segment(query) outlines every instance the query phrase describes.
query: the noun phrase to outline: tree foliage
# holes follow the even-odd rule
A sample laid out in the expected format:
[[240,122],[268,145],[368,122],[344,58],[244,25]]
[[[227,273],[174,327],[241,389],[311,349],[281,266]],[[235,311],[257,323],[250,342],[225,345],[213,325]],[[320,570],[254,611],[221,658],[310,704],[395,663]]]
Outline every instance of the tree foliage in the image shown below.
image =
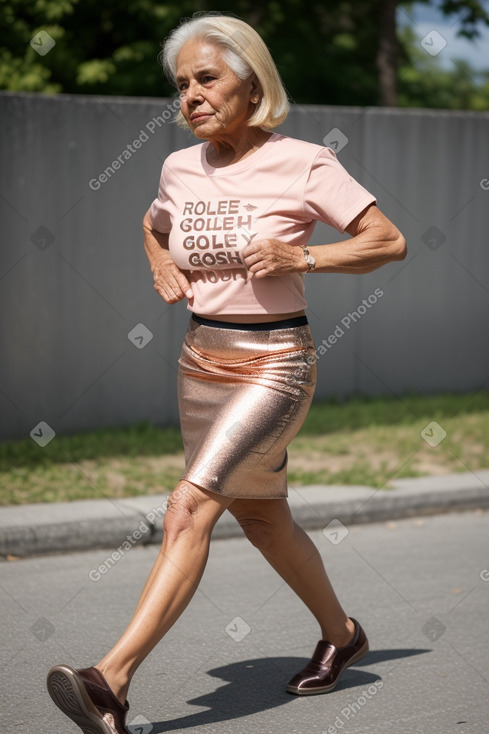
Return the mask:
[[409,50],[409,54],[400,65],[398,101],[399,106],[408,107],[489,110],[489,71],[475,72],[467,62],[455,59],[451,70],[443,69],[436,58],[426,54],[414,37],[411,29],[405,28],[401,34],[405,48]]
[[[166,3],[148,0],[128,0],[123,3],[113,0],[0,0],[0,24],[2,39],[0,54],[0,88],[25,91],[152,96],[166,96],[174,93],[156,60],[163,39],[182,17],[189,17],[197,11],[221,10],[207,0],[183,0]],[[271,50],[292,99],[299,103],[347,105],[373,105],[386,103],[379,79],[379,49],[385,40],[379,18],[397,8],[397,0],[313,1],[306,6],[301,0],[227,0],[224,12],[230,12],[253,24]],[[487,76],[477,75],[464,63],[450,73],[442,71],[436,61],[420,50],[418,39],[393,27],[396,55],[386,57],[399,86],[398,103],[404,105],[488,109]],[[489,17],[482,4],[474,0],[440,0],[439,5],[446,15],[457,15],[461,34],[474,39],[481,24],[489,24]],[[30,42],[41,31],[47,32],[57,44],[46,55],[40,56]]]

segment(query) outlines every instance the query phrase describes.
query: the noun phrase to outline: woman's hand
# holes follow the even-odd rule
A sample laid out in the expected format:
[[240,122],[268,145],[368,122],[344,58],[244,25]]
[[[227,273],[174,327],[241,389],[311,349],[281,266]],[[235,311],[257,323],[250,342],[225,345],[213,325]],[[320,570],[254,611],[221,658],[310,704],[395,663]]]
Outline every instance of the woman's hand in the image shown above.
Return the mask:
[[186,276],[176,265],[170,255],[166,253],[154,259],[151,265],[154,281],[154,288],[159,295],[169,304],[175,303],[186,297],[190,299],[193,295],[190,284]]
[[289,273],[306,272],[308,268],[302,249],[297,246],[293,246],[276,239],[264,239],[250,242],[244,249],[241,254],[242,259],[249,272],[254,274],[255,277],[260,278],[271,276],[282,276]]
[[154,279],[154,288],[165,301],[170,304],[176,303],[186,297],[190,299],[193,295],[189,281],[185,275],[174,262],[169,252],[168,241],[169,233],[161,233],[153,229],[149,209],[143,220],[144,245]]

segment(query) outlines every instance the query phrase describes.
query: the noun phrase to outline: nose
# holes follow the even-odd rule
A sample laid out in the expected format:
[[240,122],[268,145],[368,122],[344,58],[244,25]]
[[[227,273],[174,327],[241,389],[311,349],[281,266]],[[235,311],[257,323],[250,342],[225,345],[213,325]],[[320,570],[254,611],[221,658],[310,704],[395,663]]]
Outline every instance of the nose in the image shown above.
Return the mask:
[[185,96],[188,104],[197,103],[203,101],[202,88],[200,84],[195,80],[191,80],[188,85],[187,89],[185,91]]

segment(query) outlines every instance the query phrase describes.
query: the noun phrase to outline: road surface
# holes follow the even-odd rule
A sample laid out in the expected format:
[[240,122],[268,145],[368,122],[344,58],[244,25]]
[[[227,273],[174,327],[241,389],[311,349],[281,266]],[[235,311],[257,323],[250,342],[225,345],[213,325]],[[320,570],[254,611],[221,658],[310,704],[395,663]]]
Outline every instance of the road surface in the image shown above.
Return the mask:
[[[480,511],[368,525],[313,533],[346,611],[363,623],[370,640],[371,652],[345,673],[337,689],[330,694],[301,698],[285,693],[284,686],[312,653],[320,634],[309,612],[244,537],[213,541],[205,576],[189,608],[140,668],[130,689],[128,722],[136,734],[183,732],[205,734],[339,734],[486,734],[489,730],[489,514]],[[53,705],[45,689],[45,673],[56,662],[84,668],[99,660],[127,624],[158,547],[132,548],[113,561],[110,549],[20,560],[0,563],[0,674],[2,731],[19,734],[69,734],[81,731]]]

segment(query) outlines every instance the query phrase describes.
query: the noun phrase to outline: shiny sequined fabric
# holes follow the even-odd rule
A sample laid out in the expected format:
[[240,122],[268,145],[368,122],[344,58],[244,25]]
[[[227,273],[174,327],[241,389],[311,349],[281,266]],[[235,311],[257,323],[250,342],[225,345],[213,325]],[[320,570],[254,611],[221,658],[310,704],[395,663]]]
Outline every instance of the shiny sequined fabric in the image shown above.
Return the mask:
[[185,451],[186,467],[182,478],[208,490],[230,497],[274,498],[287,496],[287,447],[302,425],[311,403],[316,382],[316,363],[311,332],[308,324],[275,329],[253,330],[204,325],[191,318],[179,361],[178,392],[181,427]]

